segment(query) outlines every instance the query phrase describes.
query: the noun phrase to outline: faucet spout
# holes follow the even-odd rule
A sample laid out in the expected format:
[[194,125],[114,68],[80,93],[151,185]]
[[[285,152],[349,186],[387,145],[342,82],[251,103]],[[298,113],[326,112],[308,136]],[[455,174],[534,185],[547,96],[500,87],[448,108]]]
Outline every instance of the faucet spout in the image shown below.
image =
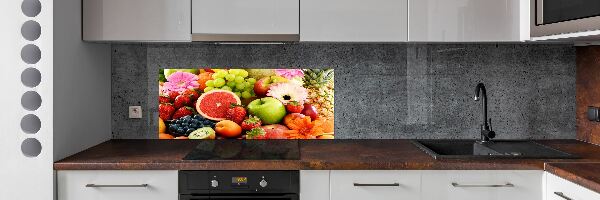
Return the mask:
[[[486,142],[495,137],[495,133],[491,128],[490,124],[488,124],[487,109],[487,95],[485,85],[482,83],[478,83],[476,87],[474,99],[476,101],[480,101],[481,99],[482,105],[482,116],[483,122],[481,125],[481,140],[482,142]],[[491,124],[491,120],[490,118],[490,122]]]

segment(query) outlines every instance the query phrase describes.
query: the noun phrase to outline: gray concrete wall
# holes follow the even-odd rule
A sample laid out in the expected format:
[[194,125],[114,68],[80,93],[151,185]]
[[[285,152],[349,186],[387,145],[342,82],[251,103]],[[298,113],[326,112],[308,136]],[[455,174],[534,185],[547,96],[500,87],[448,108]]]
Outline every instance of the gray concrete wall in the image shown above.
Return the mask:
[[[272,45],[156,44],[151,45],[113,45],[112,66],[112,125],[113,138],[156,138],[158,116],[157,111],[158,99],[157,73],[159,68],[188,68],[204,66],[229,66],[245,68],[284,68],[288,67],[315,68],[331,67],[335,69],[335,97],[336,139],[416,138],[478,138],[481,110],[480,102],[473,102],[475,85],[480,81],[487,85],[489,100],[489,115],[493,120],[493,125],[499,139],[520,139],[575,138],[575,48],[567,45],[517,44],[316,44]],[[127,119],[127,109],[128,105],[143,105],[144,119]]]

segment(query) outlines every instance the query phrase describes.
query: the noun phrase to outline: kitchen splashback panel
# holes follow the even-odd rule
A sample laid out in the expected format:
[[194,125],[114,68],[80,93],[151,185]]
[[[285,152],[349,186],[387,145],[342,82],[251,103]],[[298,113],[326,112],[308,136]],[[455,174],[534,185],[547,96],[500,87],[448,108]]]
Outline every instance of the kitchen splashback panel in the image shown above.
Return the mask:
[[[541,139],[575,138],[575,48],[569,45],[523,44],[309,44],[277,45],[156,44],[143,45],[137,44],[113,45],[112,66],[112,125],[113,139],[132,139],[157,138],[158,128],[158,78],[155,73],[161,68],[188,68],[192,66],[227,66],[251,68],[334,68],[336,73],[335,112],[335,139],[422,138],[432,139],[461,138],[478,138],[481,118],[481,104],[471,99],[477,82],[484,82],[488,90],[489,112],[497,138],[510,139],[536,138]],[[129,119],[127,111],[129,105],[142,105],[143,119]]]

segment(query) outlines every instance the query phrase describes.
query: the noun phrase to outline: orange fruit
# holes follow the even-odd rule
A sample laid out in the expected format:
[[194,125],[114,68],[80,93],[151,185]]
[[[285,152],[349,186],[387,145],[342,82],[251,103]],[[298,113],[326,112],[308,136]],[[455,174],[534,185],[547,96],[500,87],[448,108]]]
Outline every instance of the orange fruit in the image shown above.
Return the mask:
[[212,75],[214,73],[208,72],[203,72],[205,73],[200,73],[198,76],[198,81],[197,81],[199,84],[199,88],[200,90],[204,90],[206,87],[206,82],[209,80],[213,80]]
[[160,117],[159,119],[159,133],[166,133],[167,127],[166,129],[166,124],[164,122]]
[[164,133],[159,133],[159,139],[174,139],[174,137],[172,135]]
[[188,137],[184,136],[180,136],[178,137],[173,138],[175,139],[190,139]]
[[323,135],[316,137],[319,139],[334,139],[334,135],[325,134]]
[[241,127],[236,123],[230,120],[225,120],[218,122],[215,126],[215,130],[217,134],[223,137],[229,138],[233,138],[237,137],[241,135],[242,131]]

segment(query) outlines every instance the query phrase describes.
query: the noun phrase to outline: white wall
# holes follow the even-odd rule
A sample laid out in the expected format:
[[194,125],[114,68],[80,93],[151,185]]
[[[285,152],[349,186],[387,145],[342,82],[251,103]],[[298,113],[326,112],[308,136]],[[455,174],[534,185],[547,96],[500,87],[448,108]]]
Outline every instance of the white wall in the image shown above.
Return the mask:
[[54,160],[58,160],[105,141],[111,139],[111,85],[110,44],[84,43],[81,39],[81,0],[55,0],[54,5],[54,114]]

